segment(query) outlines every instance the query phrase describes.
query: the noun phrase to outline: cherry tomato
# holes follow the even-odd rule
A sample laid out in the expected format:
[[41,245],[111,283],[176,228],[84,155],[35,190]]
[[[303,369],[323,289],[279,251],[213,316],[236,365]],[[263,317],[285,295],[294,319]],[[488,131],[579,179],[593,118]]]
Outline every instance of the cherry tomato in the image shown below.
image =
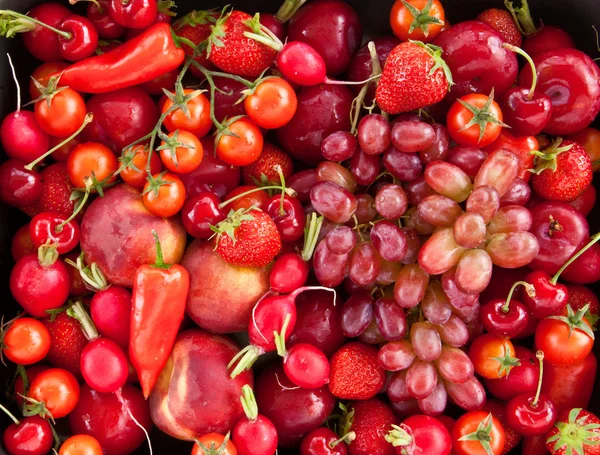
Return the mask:
[[294,90],[287,81],[280,78],[270,78],[259,84],[253,93],[245,98],[244,103],[245,110],[249,118],[262,128],[271,129],[279,128],[287,124],[295,114],[297,106],[297,98]]
[[[237,451],[232,441],[228,440],[221,451],[220,449],[225,440],[225,436],[217,433],[210,433],[198,438],[192,450],[191,455],[209,455],[213,453],[219,453],[219,455],[237,455]],[[208,451],[203,450],[200,444],[202,444]]]
[[[165,167],[171,171],[179,174],[190,173],[199,167],[203,158],[203,147],[199,139],[193,134],[184,130],[178,130],[168,135],[171,140],[174,141],[171,145],[175,148],[173,152],[169,145],[164,141],[161,142],[160,156]],[[169,147],[163,150],[162,147]]]
[[23,365],[30,365],[41,361],[47,354],[50,349],[51,343],[50,333],[43,323],[36,319],[24,317],[18,319],[12,323],[4,335],[3,342],[3,354],[10,360],[15,363]]
[[30,383],[29,396],[33,399],[44,403],[47,409],[55,419],[63,417],[69,414],[75,407],[79,399],[80,388],[76,378],[73,374],[63,369],[57,368],[52,368],[38,374],[38,376]]
[[[445,12],[439,0],[409,0],[405,1],[397,0],[393,6],[390,15],[390,23],[394,34],[402,41],[417,40],[424,42],[430,42],[443,30],[445,23]],[[425,9],[430,1],[429,12]],[[414,8],[409,9],[406,4]]]
[[513,344],[507,339],[490,334],[483,334],[474,340],[469,350],[469,356],[477,373],[487,379],[496,379],[504,377],[508,375],[512,367],[518,365],[518,360],[515,355],[515,350]]
[[[169,132],[173,132],[178,129],[188,131],[194,134],[200,139],[207,134],[212,127],[212,122],[210,118],[210,101],[202,94],[197,95],[186,103],[189,113],[189,119],[181,109],[176,109],[165,117],[164,124]],[[167,98],[162,106],[162,113],[167,112],[173,105],[173,101]],[[190,89],[183,89],[184,95],[188,95],[195,90]]]
[[49,104],[46,99],[41,99],[35,103],[34,111],[36,120],[40,127],[49,135],[61,137],[68,137],[77,131],[83,123],[86,113],[86,108],[85,103],[81,95],[75,91],[69,88],[65,88],[54,94]]
[[[489,455],[490,453],[494,455],[501,455],[505,444],[505,434],[504,429],[499,420],[490,413],[485,411],[471,411],[461,416],[456,422],[452,430],[453,450],[456,455]],[[480,436],[473,439],[465,439],[467,435]]]
[[64,441],[60,448],[59,455],[102,455],[103,451],[99,442],[93,437],[89,435],[81,434],[70,437]]
[[[447,128],[451,137],[457,144],[465,146],[484,147],[494,142],[501,133],[503,126],[502,122],[503,116],[499,105],[489,96],[481,94],[469,94],[454,102],[447,114]],[[469,105],[469,108],[459,102],[461,101]]]
[[[226,214],[233,210],[235,211],[244,208],[257,207],[264,211],[266,210],[267,202],[269,200],[269,196],[267,192],[263,190],[255,191],[247,195],[233,201],[224,206],[223,211]],[[244,185],[237,188],[226,195],[223,201],[227,201],[241,194],[259,187],[252,185]]]
[[[149,150],[146,146],[139,144],[125,151],[120,159],[123,168],[119,174],[125,183],[135,188],[142,189],[147,182],[147,175],[146,168],[148,161]],[[159,154],[153,153],[150,159],[150,171],[152,175],[160,173],[162,167]]]
[[541,320],[537,327],[535,335],[535,341],[536,347],[544,352],[544,360],[554,365],[560,365],[575,364],[583,361],[592,350],[594,342],[593,334],[589,323],[585,318],[581,319],[582,314],[578,312],[574,314],[570,308],[561,315],[548,318]]
[[229,125],[229,129],[235,136],[224,134],[218,138],[217,149],[216,147],[217,154],[220,159],[228,164],[235,166],[246,166],[256,161],[263,149],[263,137],[261,131],[253,122],[246,118],[240,118]]
[[34,71],[31,77],[29,85],[29,91],[31,99],[35,100],[41,96],[41,93],[38,89],[33,81],[34,78],[37,81],[43,86],[47,86],[49,80],[51,76],[58,73],[70,65],[65,62],[47,62],[37,67]]
[[67,173],[73,185],[77,188],[85,188],[85,177],[94,179],[94,186],[106,180],[111,183],[115,178],[114,174],[118,167],[117,159],[111,150],[103,144],[91,142],[79,144],[69,156],[67,163]]
[[165,217],[169,217],[178,213],[184,205],[185,199],[185,188],[181,180],[177,175],[168,173],[154,175],[146,184],[144,188],[143,199],[143,203],[148,210],[158,216]]

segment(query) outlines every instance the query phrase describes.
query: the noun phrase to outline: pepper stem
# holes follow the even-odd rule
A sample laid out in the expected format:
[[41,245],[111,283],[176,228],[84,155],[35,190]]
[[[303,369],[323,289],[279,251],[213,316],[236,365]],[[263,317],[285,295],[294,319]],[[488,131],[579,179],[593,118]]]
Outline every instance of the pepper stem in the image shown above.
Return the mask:
[[242,395],[240,399],[244,412],[249,421],[255,421],[258,416],[258,407],[252,388],[246,383],[242,388]]
[[536,358],[538,359],[539,363],[539,372],[540,370],[536,394],[534,400],[531,404],[531,406],[535,408],[537,406],[541,392],[542,387],[543,371],[543,366],[544,352],[540,350],[539,349],[536,353]]
[[86,115],[80,127],[70,136],[52,148],[32,162],[25,166],[25,169],[30,170],[44,159],[50,155],[55,151],[64,146],[78,135],[93,119],[93,114],[90,112],[86,114]]
[[279,22],[284,23],[290,20],[299,9],[307,0],[285,0],[277,12],[275,17]]
[[527,293],[531,298],[535,298],[535,288],[530,284],[524,281],[516,281],[512,286],[507,297],[505,304],[501,308],[502,313],[508,313],[509,309],[509,305],[515,290],[519,285],[523,285],[525,288]]
[[18,419],[6,408],[1,404],[0,405],[0,409],[5,412],[12,421],[17,425],[21,424],[20,423]]
[[580,250],[569,259],[558,271],[550,281],[551,283],[555,285],[563,271],[576,260],[585,252],[600,240],[600,232],[595,234],[591,238],[590,242],[587,244]]
[[77,320],[80,324],[83,332],[87,339],[90,341],[99,337],[100,336],[91,318],[85,309],[80,301],[76,301],[67,311],[67,315]]
[[535,65],[532,58],[522,49],[516,46],[512,45],[508,43],[504,43],[502,47],[518,54],[522,56],[526,59],[530,66],[532,73],[532,83],[527,97],[530,101],[533,97],[537,83],[537,73]]
[[274,336],[274,341],[276,346],[277,352],[279,356],[284,357],[287,353],[285,343],[286,337],[286,333],[291,320],[291,315],[287,314],[284,320],[282,327],[281,332],[275,331],[273,332]]
[[157,232],[153,228],[152,233],[153,237],[154,237],[156,253],[156,261],[153,267],[158,268],[164,269],[168,269],[172,266],[169,264],[165,264],[164,262],[162,249],[160,241]]
[[328,444],[331,449],[334,449],[338,444],[343,443],[349,444],[356,439],[356,433],[352,431],[350,431],[340,438],[336,440],[331,442]]

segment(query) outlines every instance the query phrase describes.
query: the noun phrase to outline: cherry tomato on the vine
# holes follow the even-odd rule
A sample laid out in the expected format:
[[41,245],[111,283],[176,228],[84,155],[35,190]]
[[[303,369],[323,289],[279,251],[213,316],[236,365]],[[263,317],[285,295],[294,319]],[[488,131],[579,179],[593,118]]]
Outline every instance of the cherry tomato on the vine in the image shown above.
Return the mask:
[[[192,450],[191,455],[209,455],[213,453],[218,453],[221,455],[237,455],[237,451],[236,448],[231,440],[228,440],[225,445],[225,436],[218,433],[209,433],[197,439]],[[202,444],[208,451],[203,450],[200,444]]]
[[447,114],[447,128],[451,137],[457,144],[465,146],[484,147],[494,142],[500,134],[504,125],[502,112],[497,102],[493,100],[493,92],[490,96],[479,94],[469,94],[454,102]]
[[33,399],[45,403],[46,409],[52,414],[53,418],[60,418],[69,414],[75,407],[79,399],[80,389],[77,379],[72,373],[60,368],[52,368],[38,374],[38,376],[30,383],[29,396]]
[[153,176],[145,185],[143,195],[143,203],[148,210],[158,216],[167,217],[173,216],[179,212],[185,203],[185,187],[180,179],[177,175],[170,173],[162,173]]
[[245,110],[249,118],[259,126],[266,129],[272,129],[279,128],[287,124],[295,114],[297,106],[297,99],[295,91],[288,82],[280,78],[276,77],[267,79],[258,85],[253,93],[245,98],[244,103]]
[[41,361],[47,354],[51,346],[51,338],[48,330],[43,323],[36,319],[26,317],[15,320],[4,333],[2,352],[11,361],[17,364],[26,365],[30,365]]
[[[132,147],[124,152],[121,158],[119,159],[124,167],[119,174],[125,183],[135,188],[141,189],[147,184],[147,174],[146,169],[149,154],[148,147],[140,144]],[[158,153],[153,153],[150,159],[150,171],[152,175],[158,174],[162,169],[160,157]]]
[[[210,116],[210,102],[203,94],[199,94],[186,103],[189,113],[189,117],[179,108],[173,111],[165,117],[164,124],[169,132],[173,132],[178,129],[188,131],[194,134],[199,138],[203,137],[209,132],[213,125]],[[162,106],[162,113],[167,112],[173,105],[173,101],[167,98]],[[195,91],[190,89],[184,89],[183,94],[188,95]]]
[[109,182],[115,179],[114,173],[118,167],[118,161],[114,154],[109,148],[102,144],[93,142],[87,142],[77,146],[69,156],[67,163],[67,173],[73,185],[77,188],[85,188],[85,183],[86,177],[94,179],[94,184],[98,184],[106,180]]
[[264,142],[262,134],[257,125],[247,118],[240,118],[229,125],[229,129],[233,135],[223,134],[218,138],[216,150],[219,158],[228,164],[235,166],[246,166],[254,162],[259,156],[262,151]]
[[483,334],[474,340],[469,350],[469,356],[477,373],[487,379],[497,379],[507,376],[513,366],[517,366],[519,362],[515,355],[515,350],[513,345],[510,340],[491,334]]
[[161,143],[160,152],[160,156],[165,167],[170,171],[181,174],[190,173],[199,167],[202,161],[204,153],[201,141],[193,134],[184,130],[176,130],[168,135],[173,143],[169,145],[164,141]]
[[453,450],[456,455],[500,455],[503,451],[505,443],[505,432],[503,427],[499,420],[490,413],[485,411],[472,411],[464,414],[457,420],[452,430]]
[[443,30],[445,22],[445,13],[442,5],[439,0],[397,0],[392,7],[390,15],[390,23],[394,34],[402,41],[417,40],[424,42],[430,42]]
[[69,64],[65,62],[46,62],[36,68],[31,76],[29,87],[29,91],[31,99],[34,100],[40,97],[41,93],[34,83],[33,78],[43,86],[47,86],[49,80],[51,76],[56,74],[65,69]]
[[40,127],[49,135],[61,137],[68,137],[77,131],[83,123],[86,113],[86,108],[85,103],[81,95],[77,92],[69,88],[65,88],[54,94],[49,102],[45,99],[41,99],[35,103],[34,111],[36,120]]
[[80,434],[70,437],[64,441],[60,448],[59,455],[102,455],[103,451],[101,446],[97,439],[89,435]]

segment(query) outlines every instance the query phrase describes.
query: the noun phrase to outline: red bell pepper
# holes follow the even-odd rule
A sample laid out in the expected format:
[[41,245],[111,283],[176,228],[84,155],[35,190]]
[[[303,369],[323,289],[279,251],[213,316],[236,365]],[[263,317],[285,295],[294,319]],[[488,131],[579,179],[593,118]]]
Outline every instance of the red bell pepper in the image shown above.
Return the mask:
[[79,92],[94,93],[100,93],[112,91],[150,81],[175,69],[182,64],[185,58],[185,52],[178,47],[173,39],[171,27],[167,24],[162,22],[153,25],[136,37],[113,49],[103,54],[88,58],[73,64],[66,68],[60,77],[60,85],[69,87]]
[[482,149],[490,154],[502,149],[510,151],[518,157],[520,164],[518,178],[522,179],[528,183],[532,173],[527,170],[534,168],[534,155],[530,152],[539,150],[539,142],[535,136],[529,136],[517,137],[504,129],[497,139],[492,144]]
[[152,231],[156,242],[156,263],[152,265],[143,265],[138,268],[135,275],[133,288],[131,325],[129,351],[130,359],[138,375],[144,396],[148,397],[161,371],[165,365],[172,351],[178,331],[184,316],[189,285],[189,273],[180,265],[170,265],[163,262],[162,251],[156,231]]

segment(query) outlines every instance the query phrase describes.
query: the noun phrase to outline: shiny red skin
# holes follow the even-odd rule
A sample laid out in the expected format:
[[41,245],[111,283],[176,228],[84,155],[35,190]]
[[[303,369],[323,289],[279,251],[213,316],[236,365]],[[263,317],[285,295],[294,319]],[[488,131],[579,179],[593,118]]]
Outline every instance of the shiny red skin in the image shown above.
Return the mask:
[[600,280],[600,245],[595,244],[586,251],[571,264],[561,275],[562,279],[571,283],[578,284],[591,284]]
[[[86,11],[87,18],[92,22],[98,33],[99,37],[109,40],[117,39],[123,35],[125,28],[121,25],[116,23],[112,18],[108,10],[109,0],[98,0],[97,5],[96,3],[92,2],[89,3]],[[99,4],[101,9],[97,8]]]
[[110,0],[109,7],[109,12],[114,21],[127,28],[135,28],[144,29],[155,23],[158,15],[158,8],[156,0],[131,0],[126,2],[122,0]]
[[14,158],[24,162],[26,164],[38,158],[46,152],[49,148],[49,135],[41,129],[36,120],[33,111],[14,111],[7,115],[2,121],[0,128],[0,140],[5,151],[9,158]]
[[487,152],[474,147],[456,146],[449,149],[447,157],[447,161],[457,166],[465,172],[469,177],[474,178],[482,164],[488,156]]
[[244,103],[236,103],[243,95],[241,92],[247,87],[240,82],[227,78],[215,77],[214,82],[217,89],[214,96],[214,112],[216,119],[221,123],[225,117],[232,118],[241,115],[246,115]]
[[522,455],[546,455],[549,453],[546,447],[546,434],[541,436],[527,437],[523,438],[522,451]]
[[362,28],[359,16],[349,4],[339,0],[319,0],[305,5],[293,16],[288,25],[288,40],[305,42],[314,48],[324,59],[329,77],[343,73],[349,63],[351,58],[360,46],[362,38]]
[[120,348],[118,344],[107,338],[100,337],[90,341],[85,347],[81,354],[80,366],[82,375],[86,383],[96,391],[104,393],[113,393],[118,391],[127,381],[129,373],[128,370],[128,361],[124,351]]
[[[353,56],[349,64],[346,72],[347,80],[357,82],[363,81],[369,79],[372,74],[372,66],[371,59],[367,44],[365,44]],[[378,55],[381,67],[383,68],[389,54],[393,48],[400,44],[400,40],[394,36],[386,36],[372,39]],[[370,84],[365,100],[366,105],[371,104],[375,97],[375,84]],[[363,87],[360,85],[354,85],[350,87],[357,95]]]
[[[452,442],[450,434],[448,430],[441,421],[434,417],[423,415],[415,415],[408,418],[402,422],[402,427],[407,430],[413,438],[414,449],[411,453],[415,455],[449,455],[452,449]],[[395,448],[398,455],[404,455],[408,447],[399,446]]]
[[311,389],[322,387],[329,382],[330,366],[327,358],[322,351],[310,344],[306,343],[298,343],[289,348],[284,356],[283,365],[284,371],[287,377],[296,385],[304,388]]
[[310,192],[312,188],[317,182],[315,169],[307,169],[295,173],[286,180],[286,185],[296,191],[298,200],[303,204],[310,202]]
[[533,34],[526,37],[523,44],[523,50],[533,57],[543,52],[555,49],[564,48],[576,48],[575,44],[572,38],[566,31],[559,27],[550,25],[544,25]]
[[42,192],[43,186],[41,175],[35,171],[29,171],[24,168],[25,163],[15,159],[9,159],[0,165],[0,182],[3,182],[0,186],[0,200],[8,205],[20,207],[29,205],[35,202]]
[[341,322],[341,314],[342,308],[339,302],[335,305],[333,292],[321,290],[310,290],[302,293],[296,298],[296,307],[297,315],[294,330],[286,342],[288,347],[298,343],[309,343],[321,350],[329,357],[342,346],[346,339],[342,333]]
[[593,185],[589,185],[577,198],[569,203],[572,206],[577,210],[583,215],[587,217],[593,209],[596,203],[596,189]]
[[41,318],[47,316],[46,310],[56,309],[62,306],[68,298],[71,281],[66,265],[61,259],[57,259],[52,265],[42,266],[38,260],[38,253],[34,252],[22,257],[13,268],[10,278],[10,288],[14,298],[30,315]]
[[[548,95],[552,102],[553,108],[551,117],[543,132],[554,135],[565,135],[574,133],[586,127],[593,121],[600,110],[600,70],[594,61],[584,53],[575,49],[561,48],[540,53],[533,58],[538,77],[536,91]],[[520,71],[518,82],[522,86],[530,86],[532,79],[531,69],[528,65]]]
[[390,430],[392,424],[397,424],[398,420],[390,406],[384,402],[376,398],[372,399],[352,402],[348,405],[348,409],[354,411],[354,419],[350,430],[356,432],[356,439],[349,444],[348,449],[349,455],[393,455],[397,453],[393,446],[384,439],[385,434]]
[[443,58],[451,70],[455,84],[451,90],[451,96],[460,97],[473,92],[487,94],[494,88],[496,98],[501,97],[513,84],[518,74],[518,62],[515,54],[501,47],[504,41],[501,35],[489,25],[476,21],[466,21],[455,25],[440,33],[432,43],[444,49]]
[[63,226],[60,232],[57,231],[58,226],[68,219],[65,216],[56,212],[43,212],[33,217],[29,225],[31,239],[33,243],[37,248],[49,241],[53,244],[57,244],[57,250],[59,254],[64,254],[72,250],[78,245],[80,238],[80,230],[78,222],[73,219]]
[[530,297],[525,293],[522,294],[523,302],[527,307],[531,314],[537,318],[544,318],[560,312],[564,309],[568,301],[568,292],[566,286],[559,284],[552,284],[550,275],[543,271],[537,270],[528,274],[524,280],[534,286],[535,290],[535,297]]
[[221,202],[217,195],[209,191],[203,191],[187,198],[181,212],[182,221],[186,232],[196,238],[208,239],[215,233],[210,229],[210,225],[215,226],[226,218],[226,213],[218,206]]
[[514,430],[519,434],[523,436],[536,436],[546,434],[552,427],[557,418],[557,412],[553,403],[548,397],[543,394],[539,396],[538,402],[534,405],[535,393],[525,393],[514,398],[506,405],[505,414],[506,425]]
[[309,271],[308,264],[297,254],[292,252],[283,254],[276,259],[270,273],[270,284],[271,290],[281,293],[290,293],[304,285],[308,277]]
[[515,87],[510,89],[505,93],[501,107],[503,115],[503,121],[511,127],[511,132],[518,136],[534,136],[540,133],[546,126],[552,114],[552,104],[550,99],[545,93],[535,92],[530,98],[530,88],[520,87]]
[[280,365],[273,365],[262,371],[256,381],[255,392],[257,403],[261,413],[271,420],[277,430],[281,447],[290,447],[296,445],[304,435],[323,424],[334,408],[336,401],[326,385],[317,389],[294,389],[295,385],[288,379]]
[[65,38],[59,35],[59,41],[61,48],[61,54],[63,58],[69,61],[75,62],[91,56],[95,52],[98,45],[98,33],[93,23],[86,17],[73,14],[63,19],[59,25],[60,30],[70,33],[70,38]]
[[179,72],[178,68],[174,70],[157,77],[154,79],[141,85],[149,94],[154,95],[164,95],[163,88],[171,92],[175,92],[175,83]]
[[293,242],[303,237],[306,220],[303,208],[297,198],[290,196],[286,194],[282,204],[280,195],[271,196],[266,204],[266,211],[275,223],[280,234],[281,242]]
[[542,385],[542,392],[551,399],[555,406],[558,414],[570,409],[580,407],[584,409],[588,407],[594,388],[597,371],[597,359],[592,351],[583,361],[576,364],[568,365],[553,365],[548,362],[544,362],[544,375]]
[[53,437],[50,423],[45,419],[37,415],[29,417],[21,418],[19,424],[11,423],[4,431],[3,439],[4,445],[10,455],[45,455],[51,450],[53,443]]
[[131,87],[106,93],[94,95],[86,103],[87,111],[93,113],[94,118],[90,124],[86,126],[82,134],[84,141],[101,143],[112,149],[116,154],[120,155],[122,149],[136,140],[152,131],[159,117],[159,111],[154,101],[146,91],[139,87]]
[[29,224],[26,224],[17,230],[12,239],[11,244],[11,254],[14,261],[16,262],[22,257],[28,254],[37,251],[31,240],[29,232]]
[[497,418],[504,427],[505,435],[505,441],[504,448],[501,455],[505,455],[511,452],[521,441],[522,437],[513,430],[506,426],[505,415],[506,403],[500,401],[495,399],[487,399],[485,405],[482,410],[490,412]]
[[[63,60],[58,34],[44,27],[36,26],[32,31],[23,34],[23,41],[28,52],[37,59],[46,62],[53,62]],[[52,2],[39,5],[31,9],[27,15],[53,27],[58,28],[61,21],[72,13],[68,8],[58,3]]]
[[342,442],[337,444],[332,448],[330,444],[334,443],[339,439],[337,434],[328,428],[324,427],[320,427],[312,431],[303,438],[300,447],[300,455],[347,455],[346,444]]
[[[535,393],[539,378],[539,362],[532,351],[519,345],[515,345],[515,357],[520,360],[521,365],[513,367],[507,377],[495,379],[484,379],[483,382],[487,390],[495,397],[504,401],[509,401],[519,395],[527,393]],[[547,374],[545,369],[544,376]]]
[[[119,400],[116,394],[110,393],[100,393],[93,390],[85,383],[81,387],[79,401],[74,409],[69,415],[69,426],[73,434],[87,434],[96,438],[101,445],[105,455],[128,455],[134,452],[145,440],[145,436],[143,432],[133,421],[129,416],[126,409]],[[144,400],[141,390],[129,385],[124,385],[121,392],[125,402],[133,415],[148,432],[152,427],[148,402]]]
[[204,152],[203,160],[198,168],[189,174],[182,174],[180,177],[186,189],[186,197],[190,198],[203,191],[211,191],[221,198],[239,186],[241,172],[239,167],[233,166],[225,163],[214,154],[214,138],[210,136],[205,136],[201,141]]
[[237,455],[272,455],[276,452],[278,439],[277,430],[271,421],[264,416],[259,414],[255,420],[249,420],[246,416],[240,419],[233,429],[231,438],[237,450]]
[[321,84],[315,86],[302,88],[297,95],[298,105],[295,115],[287,125],[277,130],[277,137],[283,149],[293,157],[307,164],[315,165],[324,160],[320,147],[323,140],[330,134],[338,130],[350,131],[350,109],[354,95],[346,86]]
[[260,23],[272,32],[280,41],[285,42],[287,35],[287,28],[285,23],[283,23],[276,19],[275,15],[268,13],[260,13]]
[[92,298],[90,304],[90,315],[100,335],[114,341],[123,349],[127,349],[129,345],[130,331],[130,324],[132,301],[132,296],[128,289],[113,285],[106,289],[95,293]]
[[531,187],[523,179],[517,178],[513,182],[507,191],[500,199],[500,207],[511,205],[518,205],[525,206],[530,199],[532,194]]
[[521,334],[527,327],[529,320],[529,314],[526,307],[520,302],[514,298],[510,300],[508,312],[505,313],[502,308],[505,303],[505,299],[498,299],[492,300],[483,305],[480,310],[479,319],[485,330],[490,333],[503,337],[513,338]]
[[314,86],[327,81],[326,68],[325,62],[319,53],[310,45],[301,41],[292,41],[285,44],[277,56],[277,67],[287,81],[293,84],[304,86]]
[[[542,270],[551,275],[555,274],[566,261],[589,240],[589,226],[585,217],[569,204],[562,202],[550,201],[540,203],[531,209],[533,223],[530,231],[536,236],[540,245],[539,253],[528,266],[535,270]],[[558,229],[551,229],[550,217],[562,227]]]
[[[515,281],[522,280],[524,276],[531,271],[526,267],[515,269],[508,269],[496,266],[493,266],[492,277],[488,286],[480,295],[480,301],[485,302],[496,299],[505,299]],[[520,300],[520,292],[518,288],[513,298]]]

